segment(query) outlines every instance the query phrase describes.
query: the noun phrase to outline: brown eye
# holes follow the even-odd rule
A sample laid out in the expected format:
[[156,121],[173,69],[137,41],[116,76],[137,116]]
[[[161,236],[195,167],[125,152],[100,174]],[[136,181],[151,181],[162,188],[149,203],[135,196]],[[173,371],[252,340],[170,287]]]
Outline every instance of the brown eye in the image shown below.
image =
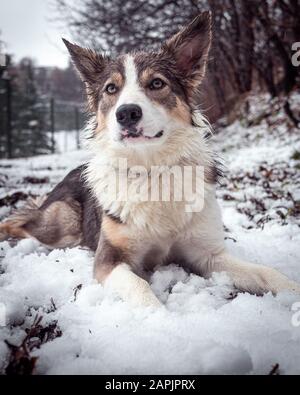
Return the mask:
[[152,80],[149,86],[151,90],[158,90],[163,88],[166,84],[163,80],[159,78],[156,78]]
[[113,95],[111,94],[115,94],[118,90],[117,86],[115,84],[111,83],[107,85],[105,89],[107,93]]

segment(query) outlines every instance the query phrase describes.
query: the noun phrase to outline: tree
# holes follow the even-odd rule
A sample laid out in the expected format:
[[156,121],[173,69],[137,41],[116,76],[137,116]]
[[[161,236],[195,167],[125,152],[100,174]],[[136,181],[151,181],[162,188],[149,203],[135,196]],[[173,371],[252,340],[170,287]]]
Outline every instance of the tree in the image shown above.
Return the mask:
[[[10,64],[6,71],[9,82],[11,94],[11,109],[12,115],[11,130],[12,152],[12,157],[23,157],[48,153],[50,152],[50,142],[47,131],[48,129],[46,123],[48,112],[44,102],[39,96],[37,90],[33,63],[31,59],[23,59],[18,65]],[[6,142],[7,138],[5,133],[7,126],[7,120],[6,115],[8,102],[7,101],[7,94],[8,84],[2,84],[0,93],[1,109],[0,114],[1,136],[0,147],[1,145],[1,156],[6,158]]]
[[78,5],[71,5],[68,0],[57,0],[58,14],[68,19],[70,29],[76,39],[83,45],[92,45],[99,50],[118,53],[154,45],[160,42],[163,37],[169,36],[177,31],[179,25],[184,24],[199,12],[201,8],[196,0],[134,0],[113,0],[109,1],[101,0],[82,0]]
[[214,28],[214,40],[206,83],[203,87],[204,94],[198,101],[206,107],[212,107],[210,114],[215,119],[229,112],[238,101],[243,100],[254,87],[269,92],[272,96],[287,95],[299,85],[299,71],[291,63],[291,51],[292,43],[300,39],[300,0],[180,0],[109,0],[82,0],[79,5],[72,4],[67,0],[55,0],[60,15],[69,22],[70,32],[79,44],[115,54],[156,45],[177,31],[179,27],[187,23],[196,14],[208,8],[213,12]]
[[5,75],[4,74],[6,69],[7,57],[4,52],[4,43],[1,37],[1,30],[0,32],[0,157],[5,157],[7,149],[7,138],[6,134],[7,122],[7,98],[6,91],[7,83],[5,79],[4,80]]
[[50,153],[50,142],[47,131],[47,127],[45,114],[48,112],[43,101],[38,94],[35,78],[34,65],[31,59],[27,58],[21,60],[18,66],[16,80],[14,85],[13,104],[14,119],[13,128],[14,156],[29,156]]

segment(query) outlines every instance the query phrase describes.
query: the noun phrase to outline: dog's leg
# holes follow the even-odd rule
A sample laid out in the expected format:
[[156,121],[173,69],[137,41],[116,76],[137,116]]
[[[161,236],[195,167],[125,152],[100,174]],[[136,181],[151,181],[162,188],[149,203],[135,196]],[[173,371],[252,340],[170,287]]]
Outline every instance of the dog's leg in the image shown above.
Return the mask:
[[[215,197],[211,196],[204,207],[204,211],[198,214],[198,219],[181,237],[178,241],[177,247],[186,259],[186,264],[187,268],[197,274],[207,278],[214,272],[226,272],[233,282],[237,289],[255,294],[262,294],[268,292],[275,294],[283,290],[290,290],[300,293],[300,285],[290,280],[285,276],[272,268],[247,262],[230,255],[225,248],[223,227],[220,210]],[[197,219],[197,213],[194,218]]]
[[31,237],[27,230],[26,232],[25,225],[29,222],[35,220],[39,214],[39,208],[40,204],[39,204],[42,200],[29,199],[26,203],[22,208],[17,210],[4,222],[0,224],[0,241],[3,241],[12,238],[22,239]]
[[160,302],[154,294],[150,287],[149,283],[134,273],[130,265],[123,262],[129,262],[133,256],[128,247],[128,239],[123,235],[121,235],[124,225],[114,224],[112,220],[104,218],[102,225],[101,234],[98,247],[96,252],[94,270],[94,277],[106,288],[117,293],[123,300],[134,306],[152,306],[156,307],[160,306]]
[[269,292],[276,294],[281,291],[288,290],[300,293],[300,285],[290,280],[285,276],[276,270],[269,267],[244,261],[226,252],[225,247],[219,251],[212,252],[202,247],[201,249],[201,240],[195,241],[191,244],[187,244],[186,249],[188,257],[187,268],[196,274],[209,278],[213,272],[226,272],[236,288],[242,291],[260,295]]
[[9,238],[33,238],[46,245],[52,248],[60,248],[73,247],[79,245],[82,237],[81,220],[81,209],[80,204],[73,199],[69,198],[64,201],[55,201],[47,206],[40,206],[33,201],[28,201],[24,207],[18,210],[10,217],[4,223],[0,224],[0,242]]
[[184,255],[187,259],[185,264],[189,270],[208,279],[213,272],[226,272],[237,289],[254,294],[262,294],[268,292],[275,294],[283,290],[290,290],[300,293],[300,285],[290,280],[285,276],[272,268],[257,264],[250,263],[233,256],[226,251],[224,244],[215,240],[211,239],[211,241],[206,240],[205,245],[201,239],[194,239],[192,243],[187,243],[184,247]]
[[128,264],[124,263],[118,263],[116,267],[109,274],[104,282],[104,287],[109,290],[117,292],[121,298],[125,301],[129,302],[133,306],[149,306],[160,307],[160,302],[154,294],[149,285],[147,281],[143,279],[134,273]]
[[241,260],[225,252],[211,258],[208,265],[209,269],[207,273],[218,272],[226,272],[232,280],[237,289],[255,294],[262,294],[270,291],[274,294],[284,290],[294,291],[295,292],[300,293],[300,285],[290,280],[285,276],[276,270],[272,268],[256,264],[249,263]]
[[[0,224],[0,242],[9,238],[26,238],[31,237],[52,248],[60,248],[73,247],[82,243],[83,235],[83,221],[84,213],[83,202],[89,202],[90,211],[96,212],[93,207],[93,201],[90,197],[90,193],[84,183],[82,176],[85,166],[80,166],[69,173],[50,193],[47,197],[39,198],[35,200],[29,199],[23,208],[16,210],[4,223]],[[91,226],[90,224],[95,222],[94,215],[90,215],[88,227],[91,233],[94,229],[90,230]],[[94,234],[95,239],[98,237]]]
[[8,221],[1,224],[0,225],[0,242],[4,241],[10,238],[12,238],[21,239],[30,237],[30,235],[21,227],[13,221]]

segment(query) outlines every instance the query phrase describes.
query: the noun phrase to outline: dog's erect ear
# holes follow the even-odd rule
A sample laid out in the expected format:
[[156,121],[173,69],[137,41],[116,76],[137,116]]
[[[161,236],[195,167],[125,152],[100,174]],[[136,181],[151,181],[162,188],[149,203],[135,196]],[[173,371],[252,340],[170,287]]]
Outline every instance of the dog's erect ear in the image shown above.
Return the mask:
[[206,66],[211,43],[211,13],[207,11],[200,14],[189,24],[168,40],[163,46],[163,50],[165,50],[175,58],[178,70],[186,77],[193,80],[195,84],[200,84],[205,74]]
[[88,85],[92,85],[98,81],[101,74],[105,66],[107,59],[103,56],[97,53],[90,49],[83,48],[77,45],[71,43],[63,38],[62,39],[68,50],[70,54],[74,64],[78,71],[80,75],[82,80]]

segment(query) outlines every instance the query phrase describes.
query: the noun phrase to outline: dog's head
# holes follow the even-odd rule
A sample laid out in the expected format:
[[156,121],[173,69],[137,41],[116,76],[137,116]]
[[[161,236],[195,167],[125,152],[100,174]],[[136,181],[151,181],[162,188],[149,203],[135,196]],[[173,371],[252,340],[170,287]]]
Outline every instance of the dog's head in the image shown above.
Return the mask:
[[91,111],[95,113],[98,125],[95,133],[107,133],[110,140],[116,144],[132,148],[137,148],[152,145],[163,144],[171,134],[192,124],[193,99],[204,76],[211,40],[211,16],[209,12],[205,12],[196,17],[193,21],[168,40],[155,52],[136,52],[112,58],[64,41],[71,55],[73,61],[86,86]]

